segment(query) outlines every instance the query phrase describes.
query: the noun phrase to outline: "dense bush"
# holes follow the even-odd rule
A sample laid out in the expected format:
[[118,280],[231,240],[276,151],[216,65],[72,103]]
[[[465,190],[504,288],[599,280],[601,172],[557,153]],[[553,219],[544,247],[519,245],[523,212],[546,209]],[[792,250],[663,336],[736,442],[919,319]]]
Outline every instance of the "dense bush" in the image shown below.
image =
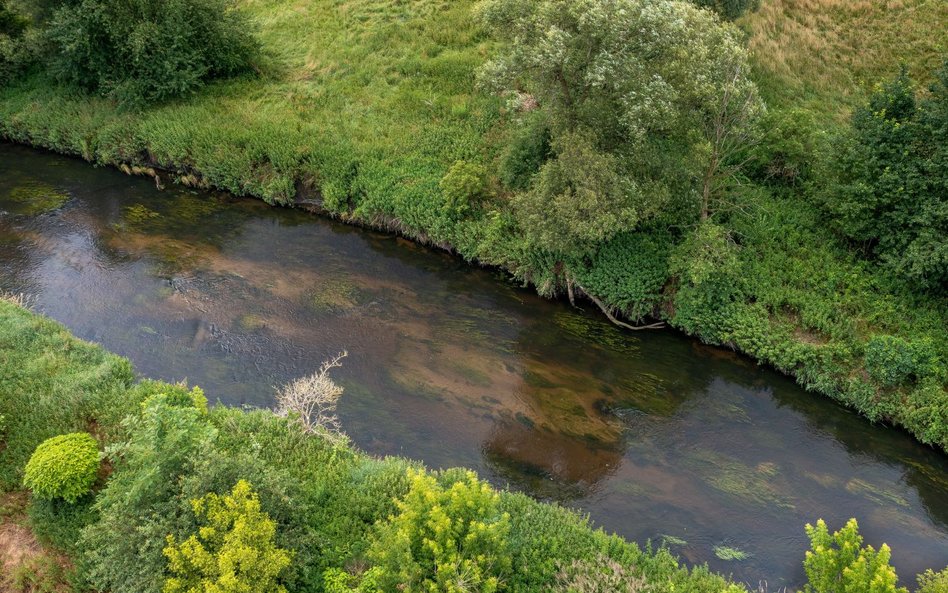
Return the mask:
[[[372,588],[387,592],[392,591],[461,593],[465,592],[492,593],[504,589],[511,565],[506,546],[510,518],[499,510],[499,495],[469,471],[460,475],[451,484],[441,485],[433,475],[423,472],[410,472],[410,490],[398,503],[398,513],[380,525],[367,555],[374,566],[356,582],[355,591],[368,591]],[[347,581],[351,580],[337,570],[327,571],[327,585],[336,591],[350,590]],[[441,477],[448,480],[457,472],[449,472]]]
[[116,0],[82,0],[79,4],[62,6],[53,15],[48,26],[47,36],[53,50],[49,68],[59,81],[93,92],[110,96],[122,103],[131,104],[158,101],[191,93],[211,79],[233,75],[248,70],[256,49],[249,22],[228,0],[134,0],[127,2]]
[[168,560],[169,572],[173,575],[166,580],[163,589],[163,593],[192,593],[198,591],[213,591],[239,593],[286,593],[286,589],[278,583],[279,575],[289,566],[292,555],[275,544],[276,524],[261,508],[260,501],[249,482],[242,480],[236,483],[229,495],[222,496],[212,493],[191,502],[200,525],[198,533],[179,543],[173,535],[168,536],[164,553]]
[[464,216],[486,196],[488,180],[486,168],[478,164],[458,160],[448,171],[439,183],[445,200],[444,211],[447,216],[453,219],[457,219]]
[[895,386],[915,380],[938,376],[943,369],[935,348],[929,340],[908,340],[895,336],[878,334],[871,337],[866,346],[865,361],[866,368],[870,375],[885,386]]
[[100,463],[98,445],[95,439],[89,433],[72,433],[54,437],[40,444],[26,465],[24,475],[24,485],[30,488],[35,497],[47,499],[62,499],[68,502],[74,502],[90,492],[95,482]]
[[6,0],[0,0],[0,87],[7,84],[21,72],[28,64],[32,57],[31,39],[27,35],[28,20],[11,6]]
[[95,498],[91,494],[81,498],[75,502],[70,503],[62,499],[33,499],[28,509],[28,513],[30,526],[35,535],[42,541],[50,544],[56,548],[75,557],[80,557],[83,551],[79,543],[82,530],[96,521],[98,517],[94,507]]
[[889,564],[890,550],[884,543],[877,552],[870,546],[862,547],[863,539],[859,534],[856,519],[851,519],[840,531],[830,534],[824,521],[819,520],[815,526],[807,525],[806,531],[811,543],[811,550],[807,551],[804,566],[808,580],[804,593],[908,593],[907,589],[896,586],[897,576],[893,567]]
[[852,136],[841,160],[841,185],[827,203],[843,233],[853,241],[861,243],[868,252],[877,256],[883,265],[920,287],[938,290],[948,286],[948,186],[948,61],[937,73],[928,96],[918,100],[911,80],[904,69],[895,80],[879,86],[867,104],[856,110],[852,120]]
[[931,568],[918,576],[918,588],[917,593],[948,593],[948,566],[945,569],[936,573]]
[[89,571],[85,576],[93,587],[118,593],[156,593],[162,589],[165,566],[163,551],[168,534],[181,536],[192,531],[193,520],[180,502],[181,476],[191,474],[196,464],[209,455],[216,431],[197,409],[172,406],[163,395],[149,397],[140,413],[128,417],[125,422],[128,439],[106,450],[114,464],[114,471],[107,485],[98,498],[96,506],[101,520],[84,530],[82,539],[87,555]]

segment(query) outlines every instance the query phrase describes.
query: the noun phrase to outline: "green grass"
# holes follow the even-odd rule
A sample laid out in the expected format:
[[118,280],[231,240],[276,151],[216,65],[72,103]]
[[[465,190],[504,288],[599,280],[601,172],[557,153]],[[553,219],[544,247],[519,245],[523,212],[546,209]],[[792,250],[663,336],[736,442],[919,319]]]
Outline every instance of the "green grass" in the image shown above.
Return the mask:
[[[497,154],[507,138],[500,102],[477,91],[474,74],[495,48],[474,23],[471,0],[240,0],[256,24],[263,47],[259,76],[214,83],[195,96],[136,112],[124,111],[106,99],[73,95],[37,75],[0,90],[0,136],[79,156],[98,164],[154,166],[171,170],[160,175],[282,203],[303,199],[321,203],[331,214],[455,249],[466,258],[501,267],[548,287],[553,261],[523,248],[521,238],[482,209],[457,222],[445,214],[439,180],[458,158],[495,168]],[[863,359],[867,341],[878,333],[931,342],[948,370],[948,305],[943,298],[920,295],[861,260],[828,229],[823,215],[801,188],[749,188],[746,206],[727,221],[740,243],[741,299],[722,310],[698,309],[696,320],[680,314],[686,306],[668,278],[667,253],[678,239],[665,233],[617,240],[601,249],[587,271],[574,270],[600,298],[634,316],[657,310],[670,324],[709,342],[731,346],[796,377],[804,387],[829,395],[876,420],[887,420],[906,428],[924,442],[948,449],[948,391],[944,382],[884,387],[867,375]],[[940,0],[763,0],[760,10],[739,21],[748,32],[756,78],[775,115],[790,126],[783,138],[810,144],[802,158],[809,164],[833,159],[834,138],[846,124],[846,116],[876,80],[892,74],[903,60],[923,79],[948,48],[948,4]],[[509,212],[501,198],[486,207]]]
[[760,9],[745,16],[741,25],[750,32],[749,43],[758,80],[765,90],[770,103],[782,106],[800,106],[837,117],[845,114],[856,104],[867,96],[867,91],[880,80],[892,76],[903,62],[909,67],[913,75],[923,80],[940,65],[940,59],[948,50],[948,4],[940,0],[762,0]]
[[5,429],[0,438],[1,461],[0,466],[0,491],[20,487],[24,467],[36,446],[46,439],[60,434],[81,431],[90,431],[106,441],[116,436],[119,421],[130,409],[131,403],[126,393],[134,378],[129,361],[105,352],[98,347],[76,339],[58,324],[48,319],[35,316],[7,299],[0,298],[0,413],[5,419]]

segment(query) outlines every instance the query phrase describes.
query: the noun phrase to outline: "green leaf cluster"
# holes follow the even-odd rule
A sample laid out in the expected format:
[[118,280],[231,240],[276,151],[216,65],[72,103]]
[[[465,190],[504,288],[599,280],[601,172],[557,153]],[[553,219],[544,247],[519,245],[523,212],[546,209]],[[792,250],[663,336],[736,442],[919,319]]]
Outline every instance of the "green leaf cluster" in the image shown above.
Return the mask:
[[[442,485],[435,476],[425,472],[410,470],[409,475],[409,490],[397,504],[397,512],[380,525],[367,555],[376,569],[369,575],[382,591],[404,591],[408,593],[463,593],[467,592],[494,593],[504,589],[511,567],[507,543],[509,516],[500,511],[498,494],[472,472],[462,472],[450,484]],[[330,580],[339,580],[339,573],[329,573]]]
[[290,564],[292,556],[290,552],[277,546],[275,542],[276,524],[261,508],[260,501],[249,482],[240,479],[229,494],[222,496],[212,493],[191,502],[200,525],[198,533],[179,543],[173,535],[169,535],[163,551],[168,560],[168,568],[173,576],[165,580],[163,593],[286,593],[286,588],[279,583],[279,576]]
[[858,525],[855,519],[850,519],[840,531],[830,534],[824,521],[820,519],[815,526],[807,524],[806,530],[811,546],[805,557],[804,566],[808,580],[803,593],[908,593],[907,589],[896,585],[898,579],[895,570],[890,564],[890,549],[884,543],[877,552],[870,546],[862,547],[863,539],[858,532]]
[[158,101],[190,94],[210,80],[246,72],[258,50],[249,22],[230,0],[83,0],[59,6],[51,17],[45,35],[53,49],[48,65],[51,73],[61,82],[89,91],[112,97],[121,103],[131,105]]
[[23,484],[30,489],[35,497],[47,499],[62,499],[71,503],[76,501],[90,492],[95,482],[100,463],[98,445],[94,437],[87,433],[71,433],[51,438],[40,444],[26,465]]
[[906,68],[893,80],[879,86],[866,104],[857,109],[852,118],[852,135],[841,160],[840,184],[835,194],[828,199],[828,209],[837,216],[839,229],[853,241],[859,243],[885,267],[921,288],[938,291],[948,287],[948,178],[948,61],[935,75],[927,96],[918,97]]

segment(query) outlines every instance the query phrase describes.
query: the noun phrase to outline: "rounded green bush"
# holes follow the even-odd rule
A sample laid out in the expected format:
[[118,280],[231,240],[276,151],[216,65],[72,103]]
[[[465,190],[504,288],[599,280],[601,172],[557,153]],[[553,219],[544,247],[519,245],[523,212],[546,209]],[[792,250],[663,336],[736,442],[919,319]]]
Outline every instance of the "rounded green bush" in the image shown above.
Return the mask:
[[32,490],[34,496],[44,499],[63,499],[72,504],[90,491],[95,481],[100,462],[97,441],[89,433],[71,433],[50,438],[38,446],[25,467],[24,485]]

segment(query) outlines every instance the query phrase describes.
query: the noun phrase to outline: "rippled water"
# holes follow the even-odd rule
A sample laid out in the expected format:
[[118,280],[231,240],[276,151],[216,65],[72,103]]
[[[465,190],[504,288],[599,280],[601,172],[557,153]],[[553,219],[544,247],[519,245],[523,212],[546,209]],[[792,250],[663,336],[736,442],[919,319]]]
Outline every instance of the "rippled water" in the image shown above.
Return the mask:
[[[132,359],[141,375],[202,385],[210,398],[228,405],[269,406],[276,386],[314,371],[322,360],[345,348],[350,354],[336,376],[347,389],[340,410],[345,429],[357,445],[371,453],[406,455],[436,467],[462,465],[474,468],[492,482],[588,511],[595,523],[639,542],[666,540],[686,561],[703,563],[755,585],[765,579],[771,588],[801,584],[805,524],[822,516],[835,528],[854,515],[868,543],[889,543],[904,584],[919,571],[948,564],[948,457],[919,445],[900,431],[872,425],[820,396],[805,393],[790,380],[729,351],[707,347],[668,330],[631,334],[612,327],[589,305],[583,310],[540,299],[496,273],[474,268],[459,259],[394,238],[248,200],[178,188],[158,191],[151,181],[14,146],[0,145],[0,290],[32,294],[36,309],[61,321],[79,335]],[[744,561],[717,559],[715,546],[735,547],[752,555]]]

